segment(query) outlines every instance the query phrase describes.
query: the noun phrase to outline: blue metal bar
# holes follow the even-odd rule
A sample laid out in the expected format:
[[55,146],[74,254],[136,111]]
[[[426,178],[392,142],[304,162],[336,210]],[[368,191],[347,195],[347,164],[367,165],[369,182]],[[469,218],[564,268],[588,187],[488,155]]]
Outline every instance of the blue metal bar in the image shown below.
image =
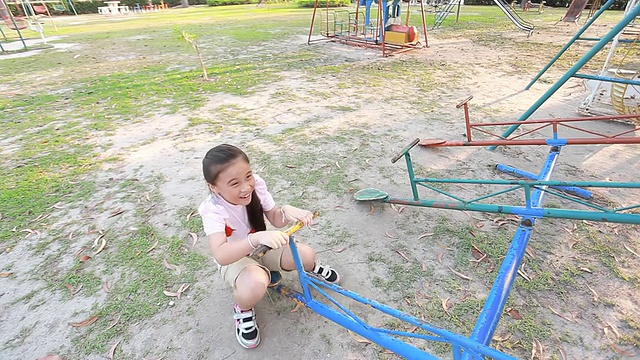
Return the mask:
[[[537,179],[537,175],[507,165],[499,164],[496,166],[496,170],[517,176],[530,179]],[[586,199],[590,199],[593,194],[589,191],[578,187],[568,186],[549,186],[552,188],[565,192],[570,193],[579,197]]]
[[[562,55],[575,41],[579,39],[582,34],[594,23],[597,18],[615,2],[615,0],[608,0],[594,15],[591,19],[588,20],[585,24],[567,43],[537,75],[535,76],[525,88],[525,90],[529,90],[534,83],[559,59]],[[609,39],[607,42],[611,41]]]
[[527,245],[532,233],[532,227],[521,224],[515,234],[506,255],[495,281],[475,326],[471,339],[487,344],[491,341],[512,286],[517,274],[518,269]]
[[[599,41],[602,39],[600,38],[581,37],[576,40],[589,41]],[[632,43],[636,42],[636,40],[624,39],[619,39],[618,42],[623,43]],[[611,39],[610,41],[612,41]]]
[[299,278],[303,291],[305,301],[312,301],[312,296],[309,288],[306,284],[305,277],[307,277],[301,260],[295,242],[293,235],[289,236],[289,244],[293,257],[297,272],[298,272]]
[[635,80],[631,79],[619,78],[602,76],[596,75],[580,74],[576,74],[572,77],[591,80],[605,81],[608,82],[625,84],[632,85],[640,85],[640,81]]
[[[640,4],[637,5],[599,41],[584,55],[550,88],[526,111],[516,120],[523,121],[527,119],[549,98],[574,75],[614,37],[620,32],[640,14]],[[502,138],[506,138],[514,132],[519,127],[519,123],[511,126],[502,134]],[[606,4],[596,13],[599,16],[601,12],[613,3],[613,0],[608,0]],[[585,26],[590,25],[592,19],[598,17],[594,15],[594,18],[590,19]],[[496,148],[495,145],[488,148],[492,150]]]
[[547,208],[529,208],[522,206],[499,205],[489,204],[467,203],[451,201],[435,200],[424,200],[426,199],[415,200],[407,198],[390,197],[382,200],[384,202],[412,206],[437,208],[457,210],[464,210],[495,213],[512,214],[520,216],[542,217],[572,219],[593,221],[596,222],[612,222],[617,223],[640,224],[640,214],[634,214],[618,213],[613,211],[605,212]]
[[619,208],[613,209],[616,211],[621,211],[630,210],[636,208],[640,208],[640,204],[636,205],[635,205]]
[[616,209],[610,209],[594,204],[574,198],[568,196],[561,193],[557,192],[551,190],[547,187],[544,191],[552,195],[580,204],[590,208],[597,209],[598,211],[607,212],[611,212],[615,213],[620,211]]
[[[485,344],[489,344],[492,338],[501,316],[522,259],[523,257],[535,223],[535,217],[524,217],[514,237],[499,271],[488,297],[476,323],[474,330],[470,338]],[[560,152],[561,148],[557,147],[553,147],[550,151],[537,179],[540,180],[549,180],[552,174]],[[531,197],[531,206],[537,208],[543,204],[545,194],[544,189],[535,188]]]
[[636,182],[590,182],[574,181],[570,182],[564,181],[555,181],[551,180],[547,181],[537,180],[532,181],[524,180],[489,180],[467,179],[450,179],[428,178],[416,178],[415,182],[438,183],[473,184],[506,185],[533,186],[575,186],[586,187],[609,188],[621,188],[640,189],[640,183]]

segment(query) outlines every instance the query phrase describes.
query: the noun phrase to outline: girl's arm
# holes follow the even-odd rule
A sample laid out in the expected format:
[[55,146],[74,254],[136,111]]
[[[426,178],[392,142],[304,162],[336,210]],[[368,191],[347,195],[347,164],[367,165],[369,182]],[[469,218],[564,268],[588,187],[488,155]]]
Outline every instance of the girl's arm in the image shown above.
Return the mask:
[[261,245],[269,246],[272,249],[276,249],[288,243],[288,237],[285,233],[278,231],[262,231],[254,234],[249,234],[245,239],[229,242],[224,232],[210,234],[208,237],[210,249],[213,256],[217,263],[222,266],[231,264],[246,256]]
[[297,208],[289,205],[283,205],[282,207],[276,206],[264,213],[269,221],[274,227],[279,228],[286,226],[291,221],[300,221],[306,226],[310,225],[313,219],[313,215],[310,211],[302,209]]

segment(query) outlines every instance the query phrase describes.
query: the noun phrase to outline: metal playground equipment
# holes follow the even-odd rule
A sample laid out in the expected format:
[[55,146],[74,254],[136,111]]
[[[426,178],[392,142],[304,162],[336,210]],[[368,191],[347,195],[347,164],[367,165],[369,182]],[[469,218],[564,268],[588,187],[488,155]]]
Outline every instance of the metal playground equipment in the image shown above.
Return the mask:
[[[463,336],[433,325],[336,285],[327,283],[304,271],[292,236],[289,243],[293,253],[302,291],[296,291],[278,282],[273,287],[281,294],[307,307],[313,311],[407,359],[437,359],[437,357],[403,339],[420,340],[450,344],[453,359],[516,359],[489,346],[504,309],[536,222],[540,218],[556,218],[630,224],[640,224],[640,203],[617,205],[604,205],[592,200],[593,194],[586,188],[602,190],[636,191],[640,190],[640,182],[563,181],[551,180],[562,149],[571,146],[605,144],[640,144],[639,128],[635,127],[622,131],[601,132],[588,125],[598,122],[632,118],[638,114],[581,118],[527,120],[556,90],[599,50],[592,49],[516,121],[485,123],[470,122],[468,103],[471,96],[456,106],[464,109],[466,129],[466,141],[449,141],[441,139],[415,139],[392,159],[393,164],[404,157],[411,189],[411,197],[405,198],[392,196],[384,191],[376,189],[362,189],[355,194],[356,201],[377,201],[386,203],[453,210],[464,210],[515,215],[519,217],[519,226],[514,235],[473,330],[469,336]],[[499,163],[495,170],[525,179],[473,179],[416,177],[410,151],[418,144],[428,147],[479,146],[493,148],[500,146],[549,146],[549,152],[537,175]],[[337,296],[360,303],[406,323],[418,330],[411,332],[373,326],[366,323],[352,310],[338,301]],[[442,184],[482,185],[491,189],[489,193],[467,199],[444,190]],[[572,204],[571,208],[545,207],[543,202],[547,196],[554,196]],[[517,194],[522,196],[521,204],[500,203],[502,194]],[[617,33],[638,13],[637,5],[611,32]],[[612,36],[607,35],[595,45],[602,47]],[[496,127],[509,127],[502,135],[491,129]],[[430,191],[432,198],[422,197],[418,189]],[[514,131],[524,124],[526,129],[513,136]],[[312,291],[318,292],[320,301],[312,295]],[[478,131],[484,139],[477,140]],[[630,195],[625,201],[634,201]]]
[[[401,9],[401,0],[357,0],[355,11],[347,10],[337,10],[329,8],[329,0],[325,0],[324,7],[321,0],[316,0],[315,4],[307,43],[311,44],[323,41],[333,41],[355,46],[379,49],[382,51],[383,57],[415,49],[428,47],[426,20],[423,1],[420,3],[422,26],[422,36],[416,26],[410,26],[410,3],[407,4],[406,16],[403,24]],[[319,34],[321,38],[313,39],[311,36]],[[424,39],[419,38],[424,35]]]

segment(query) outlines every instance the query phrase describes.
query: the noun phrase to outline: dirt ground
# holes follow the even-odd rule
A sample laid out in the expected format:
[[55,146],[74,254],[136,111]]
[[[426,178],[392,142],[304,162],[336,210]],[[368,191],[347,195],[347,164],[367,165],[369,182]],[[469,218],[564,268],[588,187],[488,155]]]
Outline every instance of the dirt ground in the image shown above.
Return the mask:
[[[390,164],[389,159],[414,137],[460,140],[464,133],[463,113],[454,105],[471,94],[471,120],[510,120],[519,117],[564,72],[554,68],[529,91],[521,91],[549,56],[536,54],[536,48],[515,45],[535,41],[564,44],[576,29],[562,26],[555,31],[531,37],[507,31],[500,36],[513,42],[506,45],[462,37],[430,35],[430,48],[385,59],[377,52],[328,43],[307,47],[302,37],[291,38],[286,48],[311,51],[331,63],[368,66],[401,62],[403,66],[432,69],[432,78],[439,84],[433,91],[423,92],[414,77],[390,84],[385,102],[361,85],[332,75],[316,77],[296,71],[252,96],[212,95],[207,106],[191,114],[163,115],[119,127],[110,137],[91,139],[108,156],[120,158],[95,174],[99,190],[91,196],[91,202],[59,210],[65,215],[50,227],[79,232],[74,248],[92,243],[97,234],[84,234],[88,228],[109,229],[125,236],[136,225],[129,210],[144,209],[151,224],[169,236],[180,236],[188,250],[209,255],[203,233],[195,247],[180,221],[207,196],[199,160],[212,145],[223,142],[242,145],[253,160],[253,170],[265,177],[278,203],[294,203],[322,213],[316,224],[298,235],[320,252],[319,258],[342,273],[343,287],[404,310],[444,328],[468,333],[500,263],[500,256],[493,258],[496,270],[485,265],[459,267],[458,258],[466,263],[474,258],[454,230],[474,229],[478,239],[508,240],[516,227],[511,221],[502,227],[496,215],[421,208],[393,208],[388,205],[359,204],[353,200],[353,190],[372,186],[403,197],[410,193],[403,163]],[[517,279],[508,306],[522,315],[504,314],[492,345],[519,358],[572,359],[630,359],[639,356],[640,294],[639,275],[640,229],[636,226],[545,219],[537,223],[522,270],[531,280]],[[212,265],[196,274],[196,280],[180,300],[167,298],[165,308],[155,315],[127,326],[118,346],[117,359],[325,359],[393,359],[398,357],[315,314],[273,293],[257,307],[263,343],[255,350],[242,350],[234,339],[231,296]],[[16,276],[0,280],[0,357],[4,359],[36,359],[51,353],[66,354],[79,330],[66,323],[85,319],[107,299],[105,291],[70,298],[60,291],[36,293],[23,301],[15,301],[46,285],[38,276],[49,267],[67,268],[75,261],[71,252],[51,263],[41,263],[46,255],[33,255],[30,248],[48,234],[28,237],[0,257]],[[495,151],[471,147],[438,149],[415,148],[412,153],[419,175],[492,179],[502,177],[491,168],[498,162],[537,173],[548,150],[544,147],[500,148]],[[640,152],[638,146],[571,146],[562,151],[554,180],[637,181]],[[582,82],[574,78],[535,113],[534,118],[576,117],[576,107],[586,95]],[[222,132],[213,132],[205,125],[189,126],[189,117],[221,118],[220,107],[235,109],[259,125],[252,130],[242,124],[229,123]],[[405,328],[361,305],[348,304],[371,324]],[[629,204],[640,201],[639,193],[598,191],[598,195],[612,203]],[[117,185],[130,179],[156,179],[144,194]],[[309,186],[300,178],[312,170],[322,169],[327,175]],[[594,130],[628,129],[633,125],[622,123],[593,124]],[[619,250],[607,256],[593,245],[596,238]],[[463,187],[459,192],[469,196],[481,194],[489,188]],[[296,130],[278,144],[263,137],[287,133],[291,129]],[[447,359],[451,355],[430,344],[420,344]],[[472,279],[459,279],[449,269],[456,268]],[[108,351],[90,354],[86,359],[104,359]],[[563,199],[546,199],[556,207],[568,205]],[[550,279],[538,288],[534,279],[549,275]],[[328,181],[334,173],[342,180],[338,187]],[[112,216],[106,209],[125,209],[121,216]],[[287,274],[284,281],[296,287],[294,274]],[[614,258],[615,266],[606,265],[602,258]],[[162,200],[145,202],[144,195]],[[421,100],[420,106],[412,106],[412,98]],[[4,155],[10,154],[10,147],[3,146]],[[280,92],[296,96],[279,97]]]

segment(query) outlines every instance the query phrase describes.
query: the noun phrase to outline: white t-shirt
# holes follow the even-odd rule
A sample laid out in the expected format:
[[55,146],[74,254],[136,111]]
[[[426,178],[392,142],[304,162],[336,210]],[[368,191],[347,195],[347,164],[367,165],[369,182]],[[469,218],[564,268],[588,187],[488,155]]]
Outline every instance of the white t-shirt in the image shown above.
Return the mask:
[[[199,206],[198,211],[202,219],[205,234],[208,235],[221,232],[226,233],[228,241],[240,240],[245,239],[251,230],[245,205],[235,205],[228,202],[219,195],[212,193]],[[264,212],[270,211],[276,206],[273,197],[267,189],[265,181],[259,176],[254,174],[255,182],[255,192],[260,200]]]

